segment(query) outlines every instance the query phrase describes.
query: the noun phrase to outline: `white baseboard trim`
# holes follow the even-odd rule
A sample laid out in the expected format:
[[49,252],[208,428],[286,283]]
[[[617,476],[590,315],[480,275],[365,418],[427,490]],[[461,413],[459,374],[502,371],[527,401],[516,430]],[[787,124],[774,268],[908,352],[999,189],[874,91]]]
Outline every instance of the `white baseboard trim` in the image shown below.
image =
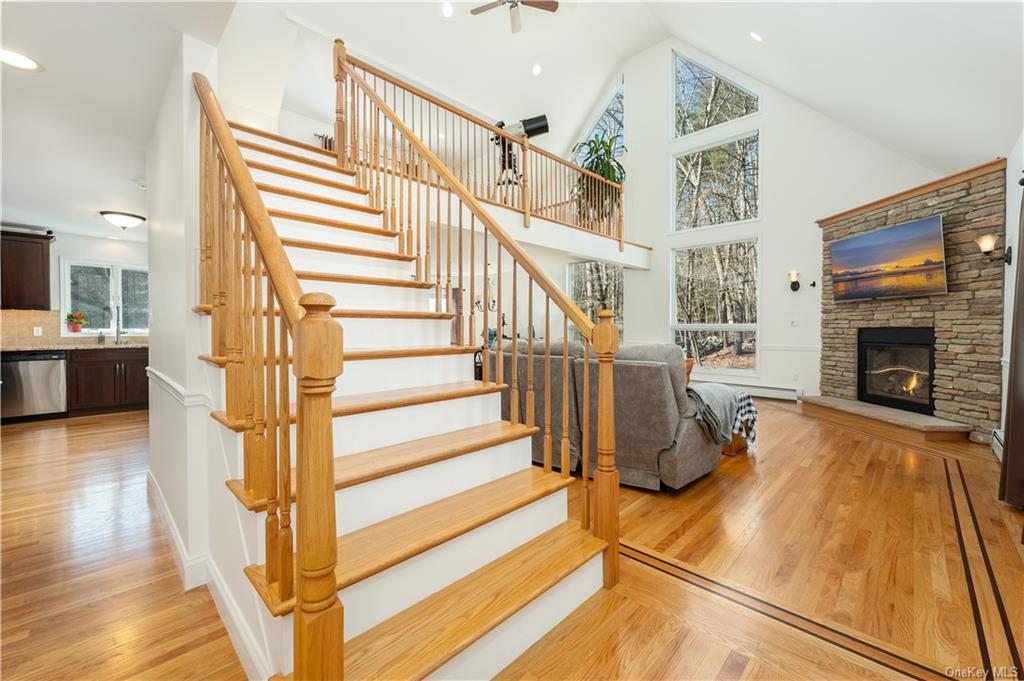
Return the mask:
[[993,436],[991,444],[991,448],[998,459],[1002,462],[1004,443],[1005,431],[1001,430],[994,430],[992,434]]
[[208,579],[208,559],[206,555],[194,556],[189,555],[187,548],[175,523],[158,482],[153,476],[151,471],[147,471],[147,491],[154,502],[172,540],[175,560],[182,575],[184,589],[187,591],[207,583]]
[[218,611],[248,679],[252,681],[264,681],[272,677],[276,672],[272,670],[270,662],[264,653],[265,649],[256,639],[252,631],[246,624],[240,609],[232,596],[219,569],[214,561],[210,560],[208,564],[208,586]]

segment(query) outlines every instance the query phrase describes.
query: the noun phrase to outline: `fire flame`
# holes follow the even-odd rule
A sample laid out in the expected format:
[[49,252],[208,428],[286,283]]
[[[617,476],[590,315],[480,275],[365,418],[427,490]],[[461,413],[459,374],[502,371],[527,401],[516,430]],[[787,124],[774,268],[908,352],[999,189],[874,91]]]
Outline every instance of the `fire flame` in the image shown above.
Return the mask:
[[917,387],[919,382],[918,378],[918,374],[914,373],[908,383],[906,383],[903,387],[904,392],[912,396]]

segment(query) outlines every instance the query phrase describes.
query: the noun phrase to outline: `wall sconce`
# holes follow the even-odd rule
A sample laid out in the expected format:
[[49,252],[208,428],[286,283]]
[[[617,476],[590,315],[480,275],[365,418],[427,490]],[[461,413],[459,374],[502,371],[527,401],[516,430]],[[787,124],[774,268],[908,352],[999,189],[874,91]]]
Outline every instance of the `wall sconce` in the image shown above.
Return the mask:
[[[998,235],[992,234],[989,234],[978,237],[975,241],[982,253],[989,256],[994,252],[998,239]],[[1004,253],[1000,258],[996,258],[1004,261],[1007,266],[1012,265],[1012,247],[1008,246],[1004,249]]]
[[800,289],[799,275],[798,271],[793,270],[788,273],[788,277],[790,282],[790,286],[791,290],[795,292]]

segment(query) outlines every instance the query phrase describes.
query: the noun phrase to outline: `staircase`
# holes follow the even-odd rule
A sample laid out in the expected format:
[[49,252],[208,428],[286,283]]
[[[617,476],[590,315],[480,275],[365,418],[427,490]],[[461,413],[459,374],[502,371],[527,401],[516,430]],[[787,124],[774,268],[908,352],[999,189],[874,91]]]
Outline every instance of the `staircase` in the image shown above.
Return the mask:
[[[391,103],[348,60],[340,40],[335,51],[338,112],[336,153],[226,120],[205,77],[193,76],[201,107],[201,302],[196,311],[209,316],[210,353],[201,357],[223,376],[222,398],[212,416],[239,447],[238,476],[226,486],[251,517],[258,561],[243,570],[265,609],[263,621],[276,673],[298,679],[491,678],[598,589],[614,585],[618,579],[617,473],[615,469],[611,367],[619,336],[607,312],[595,326],[488,213],[464,179],[480,191],[480,177],[453,171],[400,115],[396,88]],[[592,482],[583,475],[581,517],[568,518],[569,456],[569,422],[568,380],[561,396],[551,394],[552,366],[566,377],[569,360],[583,363],[583,470],[591,470],[590,431],[596,432],[597,458]],[[569,357],[570,323],[582,340],[582,357]],[[544,442],[544,466],[532,464],[533,437]],[[521,177],[511,188],[529,208],[530,188]],[[474,378],[474,354],[483,348],[482,377]],[[492,334],[527,340],[484,343]],[[591,420],[591,364],[597,379]]]

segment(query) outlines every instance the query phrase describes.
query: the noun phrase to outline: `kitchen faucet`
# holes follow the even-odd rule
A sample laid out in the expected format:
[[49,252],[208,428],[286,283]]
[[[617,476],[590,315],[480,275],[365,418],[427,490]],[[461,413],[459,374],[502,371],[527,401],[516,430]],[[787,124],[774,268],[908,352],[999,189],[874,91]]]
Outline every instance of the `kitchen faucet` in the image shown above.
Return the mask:
[[119,345],[123,342],[121,341],[122,333],[121,305],[116,305],[115,308],[116,312],[115,345]]

